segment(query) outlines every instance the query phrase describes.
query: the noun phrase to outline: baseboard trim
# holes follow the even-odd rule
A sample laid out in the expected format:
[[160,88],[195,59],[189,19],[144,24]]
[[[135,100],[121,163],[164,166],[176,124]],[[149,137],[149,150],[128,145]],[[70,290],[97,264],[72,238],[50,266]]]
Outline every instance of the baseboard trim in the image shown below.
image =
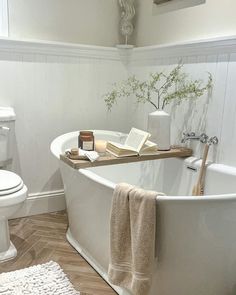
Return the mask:
[[16,218],[23,217],[40,214],[47,213],[64,210],[66,207],[65,199],[64,190],[58,190],[56,191],[47,192],[39,193],[29,194],[26,200],[23,205],[18,212],[11,217],[12,219]]

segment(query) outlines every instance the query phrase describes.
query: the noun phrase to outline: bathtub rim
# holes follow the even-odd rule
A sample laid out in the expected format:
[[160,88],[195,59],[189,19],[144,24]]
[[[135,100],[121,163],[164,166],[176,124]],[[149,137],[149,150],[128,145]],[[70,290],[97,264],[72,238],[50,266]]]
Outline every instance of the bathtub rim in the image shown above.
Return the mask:
[[[172,201],[170,202],[179,201],[185,201],[183,202],[190,201],[198,202],[205,201],[229,201],[236,200],[236,193],[231,193],[233,194],[224,194],[214,195],[194,196],[157,196],[156,199],[159,202],[163,202]],[[89,170],[89,168],[85,168],[87,169],[78,169],[77,171],[86,177],[97,183],[105,186],[113,190],[114,190],[117,184],[104,178],[104,177],[99,176],[94,172]],[[123,165],[127,165],[125,164],[120,164]],[[116,165],[111,165],[114,166]]]
[[[196,202],[207,201],[229,201],[236,200],[236,191],[235,193],[214,195],[194,196],[157,196],[157,202],[170,201],[172,202],[177,201],[192,201]],[[73,138],[78,136],[79,130],[74,131],[60,135],[53,140],[50,146],[50,149],[53,155],[60,161],[60,157],[62,145],[67,141]],[[92,168],[78,169],[70,168],[78,172],[99,184],[103,185],[113,190],[117,184],[104,178],[104,177],[99,176],[94,172],[88,169]],[[208,163],[207,170],[220,171],[226,173],[234,174],[236,177],[236,167],[228,166],[228,165],[212,163]],[[127,136],[127,134],[118,131],[100,130],[89,130],[92,131],[96,134],[112,135],[116,135],[119,137]],[[194,157],[188,157],[182,161],[186,161],[196,167],[200,167],[201,163],[201,159]],[[128,165],[126,164],[115,164],[118,165]],[[115,166],[114,164],[110,166]]]

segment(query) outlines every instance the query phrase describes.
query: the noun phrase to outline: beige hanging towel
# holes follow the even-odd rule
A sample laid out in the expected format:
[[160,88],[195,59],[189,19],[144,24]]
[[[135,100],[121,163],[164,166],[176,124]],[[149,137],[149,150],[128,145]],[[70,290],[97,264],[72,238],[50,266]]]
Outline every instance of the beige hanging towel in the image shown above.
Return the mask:
[[123,183],[117,185],[114,191],[112,204],[110,224],[110,260],[108,272],[108,278],[111,283],[128,289],[133,295],[147,295],[151,284],[152,267],[155,255],[155,249],[156,201],[157,192],[145,190]]

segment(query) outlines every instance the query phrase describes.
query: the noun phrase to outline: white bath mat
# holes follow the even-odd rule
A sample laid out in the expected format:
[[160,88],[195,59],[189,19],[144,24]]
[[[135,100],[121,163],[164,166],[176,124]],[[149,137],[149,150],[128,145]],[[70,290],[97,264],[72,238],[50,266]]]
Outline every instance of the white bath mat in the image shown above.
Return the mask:
[[74,289],[72,285],[61,268],[56,262],[50,261],[50,262],[15,271],[0,274],[0,295],[79,295],[80,293]]

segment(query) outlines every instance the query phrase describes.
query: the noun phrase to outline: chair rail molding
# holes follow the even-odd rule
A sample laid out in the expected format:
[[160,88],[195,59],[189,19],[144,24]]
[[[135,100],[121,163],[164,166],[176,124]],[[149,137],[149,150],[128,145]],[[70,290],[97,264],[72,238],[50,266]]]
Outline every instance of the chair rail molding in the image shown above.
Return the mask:
[[153,60],[157,60],[165,58],[177,57],[186,56],[184,57],[193,56],[211,55],[214,54],[227,54],[236,53],[236,36],[228,36],[230,37],[225,37],[208,39],[188,42],[172,44],[168,44],[152,46],[139,47],[134,49],[130,61],[132,63],[148,61],[152,62]]
[[107,47],[88,45],[70,43],[54,42],[41,41],[29,40],[18,40],[7,38],[0,38],[0,59],[8,60],[19,60],[23,59],[22,56],[26,56],[34,58],[38,55],[43,58],[43,56],[62,57],[70,59],[80,58],[84,58],[106,60],[120,60],[120,58],[116,48],[111,47]]
[[193,41],[174,44],[169,44],[150,46],[131,48],[129,50],[118,48],[68,43],[27,40],[16,40],[8,38],[0,38],[0,60],[11,60],[24,61],[37,60],[50,62],[50,56],[52,61],[59,62],[75,62],[76,58],[83,58],[105,60],[122,61],[126,60],[130,63],[145,62],[166,58],[186,56],[197,56],[227,53],[236,53],[236,36],[228,36],[230,37],[225,37]]

